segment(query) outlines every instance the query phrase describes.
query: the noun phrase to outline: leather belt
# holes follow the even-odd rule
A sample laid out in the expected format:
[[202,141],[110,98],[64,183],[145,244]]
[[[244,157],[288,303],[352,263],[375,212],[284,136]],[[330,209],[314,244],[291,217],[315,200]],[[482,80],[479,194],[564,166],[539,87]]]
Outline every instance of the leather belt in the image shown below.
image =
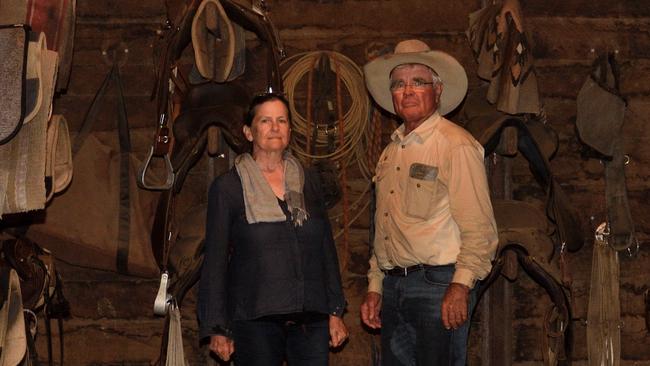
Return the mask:
[[408,267],[395,267],[391,269],[381,271],[387,275],[405,277],[410,273],[422,270],[429,268],[439,267],[441,266],[437,266],[422,264],[413,265]]

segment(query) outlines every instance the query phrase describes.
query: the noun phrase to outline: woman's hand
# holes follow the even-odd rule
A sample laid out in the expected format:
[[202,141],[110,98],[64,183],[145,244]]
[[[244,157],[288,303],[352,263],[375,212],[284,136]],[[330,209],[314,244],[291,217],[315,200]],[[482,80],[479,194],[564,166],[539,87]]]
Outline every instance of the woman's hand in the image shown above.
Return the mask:
[[209,349],[213,352],[220,358],[224,361],[229,361],[230,357],[234,351],[234,341],[226,336],[220,335],[214,335],[210,337],[210,342]]
[[329,346],[333,348],[339,347],[348,338],[349,334],[345,325],[342,318],[335,316],[329,315],[329,329],[330,337]]

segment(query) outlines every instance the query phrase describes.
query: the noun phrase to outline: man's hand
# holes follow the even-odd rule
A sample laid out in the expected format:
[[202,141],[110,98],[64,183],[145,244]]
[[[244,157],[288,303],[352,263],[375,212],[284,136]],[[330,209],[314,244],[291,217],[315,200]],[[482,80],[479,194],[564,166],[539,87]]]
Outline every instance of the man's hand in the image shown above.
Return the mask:
[[381,296],[379,293],[371,291],[367,293],[363,303],[362,304],[360,309],[361,313],[361,317],[364,324],[373,329],[381,328],[381,321],[380,317],[381,301],[382,301]]
[[210,337],[210,342],[209,349],[213,352],[220,358],[224,361],[229,361],[230,357],[234,351],[234,341],[226,336],[220,335],[214,335]]
[[448,287],[443,298],[441,308],[443,325],[447,329],[456,329],[461,326],[467,320],[468,314],[469,287],[459,283],[452,283]]
[[339,346],[347,339],[349,334],[345,325],[342,318],[335,316],[329,315],[329,330],[330,336],[329,347],[335,348]]

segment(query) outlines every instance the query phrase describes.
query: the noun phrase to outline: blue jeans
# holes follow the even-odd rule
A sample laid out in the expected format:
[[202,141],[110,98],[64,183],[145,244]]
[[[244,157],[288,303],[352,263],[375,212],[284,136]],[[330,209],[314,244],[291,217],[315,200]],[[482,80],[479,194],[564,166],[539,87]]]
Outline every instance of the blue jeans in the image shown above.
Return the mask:
[[386,275],[383,281],[383,290],[381,316],[382,326],[381,334],[382,352],[382,366],[465,366],[468,334],[471,314],[476,298],[476,290],[470,291],[470,298],[468,320],[459,329],[449,330],[444,328],[441,317],[441,305],[444,294],[453,277],[454,265],[433,267],[410,273],[405,277]]
[[235,351],[233,359],[236,366],[280,366],[286,358],[289,366],[327,366],[329,354],[329,330],[327,314],[318,318],[307,321],[291,321],[280,319],[263,319],[244,321],[235,321],[233,325],[233,336],[235,344]]

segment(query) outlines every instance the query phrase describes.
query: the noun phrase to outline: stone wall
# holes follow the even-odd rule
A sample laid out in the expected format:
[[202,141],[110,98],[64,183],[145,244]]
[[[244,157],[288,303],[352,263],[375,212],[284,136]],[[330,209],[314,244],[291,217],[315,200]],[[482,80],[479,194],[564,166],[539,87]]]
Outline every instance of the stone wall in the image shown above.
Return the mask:
[[[540,90],[550,123],[560,136],[560,147],[551,167],[577,209],[586,227],[584,248],[570,258],[573,277],[575,346],[574,357],[576,364],[587,364],[585,323],[589,289],[593,229],[603,219],[605,203],[602,164],[580,158],[580,144],[574,131],[577,93],[587,75],[595,53],[616,50],[621,67],[621,90],[628,102],[624,131],[626,151],[631,157],[626,170],[629,194],[641,249],[635,258],[621,257],[622,365],[650,365],[650,347],[643,296],[650,286],[647,269],[650,259],[645,246],[650,228],[650,220],[644,206],[650,196],[647,183],[650,173],[650,136],[645,127],[650,117],[650,3],[642,1],[521,0],[523,15],[532,36]],[[475,74],[475,62],[465,35],[468,14],[480,8],[481,0],[432,1],[415,0],[269,0],[271,16],[278,28],[289,55],[311,50],[332,50],[341,52],[362,66],[370,51],[391,46],[403,39],[418,38],[457,57],[470,75],[470,89],[481,84]],[[124,43],[117,50],[129,56],[122,68],[129,121],[138,134],[150,134],[156,122],[155,105],[150,99],[153,82],[153,53],[158,41],[157,31],[166,18],[165,2],[173,15],[180,9],[181,0],[99,1],[79,0],[77,4],[77,30],[72,78],[67,92],[55,99],[55,113],[64,113],[72,130],[78,130],[86,110],[109,68],[101,50],[111,44]],[[134,278],[60,263],[66,285],[65,290],[72,307],[72,318],[65,322],[66,364],[74,365],[147,365],[157,358],[164,320],[151,315],[158,280]],[[368,246],[368,219],[366,214],[351,229],[350,253],[339,253],[341,257],[349,255],[350,265],[344,279],[349,306],[346,322],[352,333],[350,341],[343,350],[334,355],[332,365],[368,365],[378,345],[378,337],[361,329],[357,309],[365,292],[365,274]],[[513,365],[539,365],[542,358],[539,343],[542,321],[548,305],[544,292],[522,273],[514,286]],[[186,356],[191,364],[201,364],[204,358],[198,346],[194,308],[195,298],[192,292],[183,305],[184,332]],[[524,161],[516,157],[514,168],[514,198],[530,200],[539,199],[540,189],[534,184]],[[480,330],[473,334],[470,365],[481,365]],[[194,172],[199,193],[204,189],[209,162],[205,159]],[[99,117],[98,129],[115,129],[114,115],[107,109]],[[249,34],[249,49],[255,54],[258,42]],[[357,192],[364,182],[350,181],[352,191]],[[39,340],[40,354],[46,355],[43,336]],[[143,155],[149,145],[133,146]],[[475,319],[472,327],[481,330],[481,319]],[[258,65],[250,70],[260,73]]]

